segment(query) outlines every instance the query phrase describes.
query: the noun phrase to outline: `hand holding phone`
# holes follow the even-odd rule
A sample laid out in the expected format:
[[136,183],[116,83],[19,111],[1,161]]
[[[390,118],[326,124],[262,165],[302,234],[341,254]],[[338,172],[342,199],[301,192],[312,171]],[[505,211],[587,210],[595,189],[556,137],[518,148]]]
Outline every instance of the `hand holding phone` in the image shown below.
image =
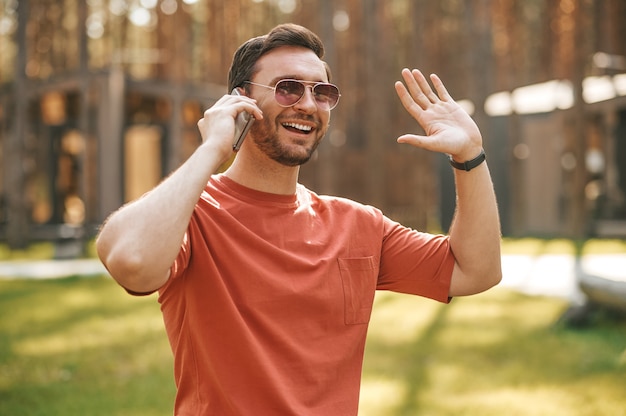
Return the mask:
[[[235,132],[233,146],[233,151],[237,152],[241,146],[247,134],[255,119],[251,114],[245,111],[241,111],[237,116],[235,122]],[[233,95],[241,95],[238,90],[238,88],[234,88],[231,93]]]

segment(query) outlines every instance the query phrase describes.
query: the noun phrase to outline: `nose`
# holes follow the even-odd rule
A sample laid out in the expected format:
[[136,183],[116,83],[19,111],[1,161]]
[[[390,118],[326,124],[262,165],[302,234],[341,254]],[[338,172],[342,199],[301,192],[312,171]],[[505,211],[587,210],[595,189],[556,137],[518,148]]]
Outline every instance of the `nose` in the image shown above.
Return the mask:
[[303,96],[299,100],[294,106],[295,109],[304,113],[311,114],[317,111],[317,104],[313,94],[313,85],[305,85],[305,90]]

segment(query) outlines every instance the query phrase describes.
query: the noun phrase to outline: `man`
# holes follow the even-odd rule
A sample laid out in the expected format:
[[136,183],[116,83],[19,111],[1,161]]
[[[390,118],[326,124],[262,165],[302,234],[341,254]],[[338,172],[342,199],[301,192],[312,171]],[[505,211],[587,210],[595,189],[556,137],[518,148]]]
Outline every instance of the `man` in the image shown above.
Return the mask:
[[[425,130],[426,136],[403,135],[398,142],[449,154],[456,163],[457,211],[449,236],[432,235],[408,229],[388,219],[379,210],[340,198],[319,196],[297,183],[299,166],[308,160],[328,129],[330,113],[339,99],[339,90],[329,82],[329,70],[323,59],[323,45],[316,35],[301,26],[288,24],[276,27],[267,35],[249,40],[236,51],[229,75],[229,89],[237,88],[241,95],[225,95],[206,111],[198,124],[204,142],[183,165],[147,195],[113,213],[102,228],[97,243],[98,254],[113,277],[131,294],[158,292],[167,332],[173,351],[177,391],[175,415],[356,415],[366,332],[376,288],[416,294],[447,303],[451,297],[479,293],[498,283],[501,276],[499,223],[493,187],[482,149],[482,136],[471,118],[453,101],[436,75],[431,77],[436,93],[419,71],[402,70],[403,82],[395,85],[400,101]],[[214,175],[219,166],[231,156],[236,117],[245,110],[256,119],[236,158],[224,174]]]

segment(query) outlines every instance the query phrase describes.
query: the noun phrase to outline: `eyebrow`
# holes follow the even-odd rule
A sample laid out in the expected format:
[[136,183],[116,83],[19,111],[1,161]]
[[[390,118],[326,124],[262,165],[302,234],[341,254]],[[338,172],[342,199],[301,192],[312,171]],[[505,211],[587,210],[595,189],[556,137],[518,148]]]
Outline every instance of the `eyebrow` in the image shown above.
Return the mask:
[[329,82],[324,80],[310,81],[306,80],[299,76],[295,75],[282,75],[277,77],[276,77],[271,80],[269,85],[275,86],[277,82],[287,79],[292,79],[306,82],[317,83],[327,83]]
[[274,85],[279,81],[285,79],[299,79],[294,75],[281,75],[277,77],[276,77],[271,80],[272,85]]

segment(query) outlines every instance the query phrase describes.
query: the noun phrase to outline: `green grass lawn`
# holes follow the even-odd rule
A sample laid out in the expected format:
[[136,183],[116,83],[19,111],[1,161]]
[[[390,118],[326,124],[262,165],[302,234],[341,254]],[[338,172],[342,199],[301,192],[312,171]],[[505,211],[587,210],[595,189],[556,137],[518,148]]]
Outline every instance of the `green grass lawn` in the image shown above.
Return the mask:
[[362,392],[362,416],[431,415],[474,415],[478,416],[543,415],[557,416],[586,415],[626,415],[626,322],[607,315],[597,321],[593,327],[575,330],[559,324],[559,318],[568,305],[562,300],[521,295],[505,289],[497,288],[483,294],[453,300],[451,304],[444,305],[403,295],[383,293],[377,295],[366,354]]
[[[626,254],[626,239],[590,239],[578,242],[568,239],[561,239],[557,238],[547,239],[528,237],[530,238],[503,238],[502,254],[530,255],[551,254],[568,254],[575,255],[578,251],[582,254]],[[51,242],[41,242],[32,244],[23,250],[12,250],[5,244],[0,243],[0,261],[33,259],[34,260],[54,258],[55,248]],[[96,257],[95,242],[92,240],[85,243],[85,256],[90,257]]]
[[[626,408],[626,322],[615,319],[599,319],[593,327],[575,330],[556,324],[567,305],[561,300],[525,296],[498,288],[481,295],[453,300],[449,306],[410,296],[382,292],[377,295],[369,333],[364,369],[360,416],[409,415],[622,415]],[[0,415],[9,416],[171,415],[174,396],[171,353],[166,338],[156,297],[135,298],[128,295],[107,277],[75,278],[53,280],[0,280]]]
[[54,280],[26,280],[0,281],[0,405],[0,416],[49,416],[171,415],[174,395],[171,353],[166,338],[158,304],[155,297],[135,298],[125,294],[111,279],[103,277],[74,278]]
[[592,239],[581,241],[575,241],[567,239],[560,239],[520,238],[516,239],[508,238],[504,238],[502,246],[502,254],[526,255],[565,254],[573,255],[618,254],[626,254],[626,239]]

